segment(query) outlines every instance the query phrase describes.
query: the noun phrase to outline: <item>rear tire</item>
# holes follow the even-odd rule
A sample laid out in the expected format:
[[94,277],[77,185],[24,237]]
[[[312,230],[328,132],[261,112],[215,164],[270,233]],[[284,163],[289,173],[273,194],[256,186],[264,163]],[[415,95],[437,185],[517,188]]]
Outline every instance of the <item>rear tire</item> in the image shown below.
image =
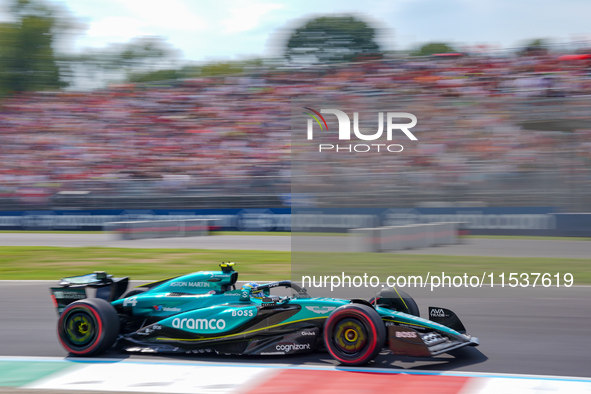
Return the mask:
[[95,356],[102,353],[113,345],[119,333],[120,326],[118,314],[112,305],[108,302],[102,299],[92,298],[77,301],[67,306],[62,313],[58,321],[58,337],[63,347],[73,356]]
[[412,297],[402,290],[386,288],[380,291],[376,298],[372,298],[369,302],[373,305],[379,305],[394,310],[420,317],[420,312],[418,306]]
[[386,331],[384,323],[378,313],[372,308],[366,305],[360,304],[352,304],[339,307],[329,316],[325,324],[323,336],[326,347],[331,356],[342,364],[352,366],[365,364],[375,358],[383,348],[386,340]]

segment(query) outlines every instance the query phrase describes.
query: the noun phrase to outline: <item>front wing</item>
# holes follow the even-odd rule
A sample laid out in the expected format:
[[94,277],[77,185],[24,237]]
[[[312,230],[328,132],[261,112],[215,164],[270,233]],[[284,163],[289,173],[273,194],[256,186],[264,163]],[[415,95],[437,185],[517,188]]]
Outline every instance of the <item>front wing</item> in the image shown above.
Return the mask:
[[457,338],[449,337],[438,333],[434,331],[424,332],[420,332],[410,327],[395,325],[388,325],[388,346],[392,354],[415,357],[431,357],[467,346],[478,346],[479,342],[478,338],[465,334]]

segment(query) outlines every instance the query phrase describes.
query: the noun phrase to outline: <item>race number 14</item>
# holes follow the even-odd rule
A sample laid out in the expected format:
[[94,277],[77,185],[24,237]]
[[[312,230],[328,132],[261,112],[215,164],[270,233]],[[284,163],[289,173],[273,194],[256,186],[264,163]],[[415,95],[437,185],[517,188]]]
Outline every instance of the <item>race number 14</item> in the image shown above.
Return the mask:
[[124,308],[126,306],[131,306],[135,307],[137,303],[137,297],[131,297],[124,300],[123,304]]

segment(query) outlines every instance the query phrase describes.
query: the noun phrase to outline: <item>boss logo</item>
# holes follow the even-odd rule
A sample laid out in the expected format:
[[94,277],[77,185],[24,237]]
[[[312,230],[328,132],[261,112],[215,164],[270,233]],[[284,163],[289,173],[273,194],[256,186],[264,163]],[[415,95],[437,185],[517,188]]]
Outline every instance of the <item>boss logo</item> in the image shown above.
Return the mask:
[[416,332],[408,331],[407,332],[403,331],[397,331],[395,335],[398,338],[417,338],[417,334]]
[[250,317],[254,316],[254,310],[250,309],[248,310],[232,310],[232,316],[245,316]]

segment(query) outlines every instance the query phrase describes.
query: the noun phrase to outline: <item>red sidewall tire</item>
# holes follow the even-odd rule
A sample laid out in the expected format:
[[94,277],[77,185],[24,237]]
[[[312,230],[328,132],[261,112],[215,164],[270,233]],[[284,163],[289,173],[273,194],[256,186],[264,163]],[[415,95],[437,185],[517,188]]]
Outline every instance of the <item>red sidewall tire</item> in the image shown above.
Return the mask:
[[[378,313],[372,308],[366,305],[358,304],[350,304],[338,308],[330,315],[325,324],[323,335],[326,347],[331,356],[344,365],[362,365],[374,359],[379,353],[385,344],[386,338],[386,331],[384,323]],[[339,328],[339,324],[345,324],[352,321],[354,326],[359,324],[365,332],[355,333],[355,338],[359,335],[366,335],[367,337],[360,350],[353,353],[348,353],[338,344],[339,338],[335,338],[338,333],[334,330]]]
[[[93,356],[102,353],[113,345],[119,332],[119,318],[117,313],[110,303],[101,299],[85,299],[73,303],[67,306],[59,317],[57,330],[58,332],[58,337],[62,346],[72,355],[79,356]],[[76,344],[70,339],[75,335],[72,327],[68,327],[74,318],[83,319],[88,326],[89,333],[88,338],[84,343]]]

